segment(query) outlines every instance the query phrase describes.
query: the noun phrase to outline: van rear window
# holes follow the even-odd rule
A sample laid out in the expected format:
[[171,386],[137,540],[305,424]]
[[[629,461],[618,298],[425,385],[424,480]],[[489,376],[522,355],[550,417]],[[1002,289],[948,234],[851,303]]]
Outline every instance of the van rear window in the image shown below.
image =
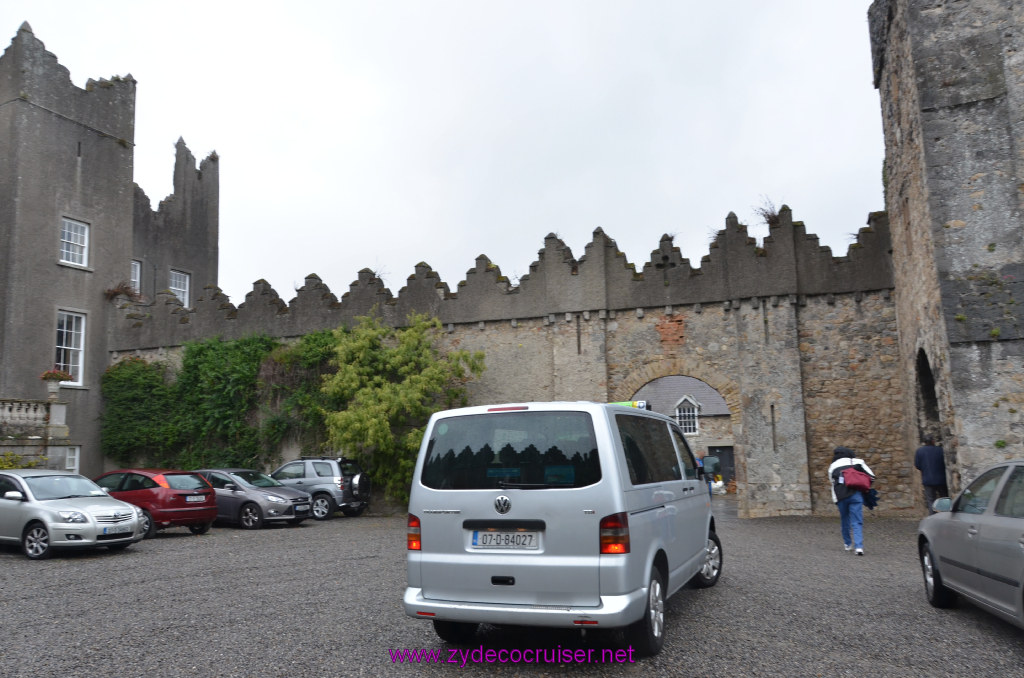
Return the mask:
[[601,472],[591,416],[583,412],[548,412],[528,411],[459,416],[440,420],[433,426],[421,477],[423,485],[435,489],[492,489],[515,488],[535,489],[584,487],[600,481]]

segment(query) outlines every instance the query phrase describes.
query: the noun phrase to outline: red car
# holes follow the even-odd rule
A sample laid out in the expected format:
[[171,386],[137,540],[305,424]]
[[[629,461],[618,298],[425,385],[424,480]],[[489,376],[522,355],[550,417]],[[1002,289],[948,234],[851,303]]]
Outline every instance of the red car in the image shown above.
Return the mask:
[[189,471],[165,469],[123,469],[108,472],[94,479],[98,485],[108,491],[110,496],[143,508],[143,530],[146,538],[153,536],[158,529],[175,526],[187,526],[193,534],[205,534],[217,517],[216,495],[209,483],[201,475]]

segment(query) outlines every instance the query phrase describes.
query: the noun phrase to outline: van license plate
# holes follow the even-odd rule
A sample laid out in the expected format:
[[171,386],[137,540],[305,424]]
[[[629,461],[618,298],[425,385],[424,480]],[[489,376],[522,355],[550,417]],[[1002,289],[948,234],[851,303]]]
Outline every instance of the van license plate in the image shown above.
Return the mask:
[[507,532],[473,531],[472,542],[472,547],[482,549],[537,549],[539,545],[539,537],[537,532]]

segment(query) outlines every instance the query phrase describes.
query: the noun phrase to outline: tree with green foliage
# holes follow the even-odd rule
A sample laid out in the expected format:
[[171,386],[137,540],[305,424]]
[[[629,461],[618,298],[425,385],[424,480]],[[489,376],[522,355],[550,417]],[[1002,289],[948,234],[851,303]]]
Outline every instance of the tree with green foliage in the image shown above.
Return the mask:
[[466,404],[466,381],[482,373],[484,368],[484,353],[459,350],[443,352],[437,347],[441,326],[439,319],[414,314],[403,329],[386,328],[377,318],[363,317],[352,330],[334,330],[335,343],[333,362],[336,372],[325,376],[322,391],[339,407],[324,414],[329,442],[346,453],[356,455],[367,468],[378,487],[384,487],[386,497],[397,500],[407,500],[416,458],[427,421],[434,412]]

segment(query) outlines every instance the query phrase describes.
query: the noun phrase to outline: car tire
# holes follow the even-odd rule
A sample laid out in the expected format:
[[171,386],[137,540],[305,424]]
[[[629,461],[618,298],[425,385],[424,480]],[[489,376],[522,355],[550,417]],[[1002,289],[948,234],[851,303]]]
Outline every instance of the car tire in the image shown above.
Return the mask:
[[142,526],[143,538],[148,539],[153,537],[156,533],[156,526],[149,511],[144,510],[142,517]]
[[342,513],[347,517],[358,517],[362,515],[366,509],[366,505],[362,505],[358,507],[351,507],[345,506],[341,508]]
[[708,534],[705,548],[704,559],[701,569],[690,581],[690,585],[694,588],[708,588],[714,586],[720,577],[723,558],[720,540],[715,532],[711,530]]
[[434,619],[433,624],[435,632],[442,640],[451,644],[461,645],[470,643],[474,640],[479,624],[467,622],[459,622],[439,620]]
[[263,518],[262,513],[258,505],[252,502],[248,502],[243,504],[239,512],[239,523],[242,529],[252,530],[259,529],[263,524]]
[[956,602],[956,593],[944,585],[929,544],[925,542],[920,545],[919,553],[927,600],[935,608],[948,608]]
[[48,530],[45,525],[39,522],[35,522],[28,525],[25,530],[22,537],[22,548],[24,553],[29,559],[40,560],[48,558],[52,555],[53,549],[50,542],[50,535]]
[[627,641],[636,651],[641,656],[652,656],[658,654],[663,647],[665,638],[664,612],[665,604],[665,591],[664,576],[658,568],[654,567],[651,571],[648,588],[647,599],[643,617],[626,628],[625,636]]
[[207,533],[211,529],[212,522],[205,522],[207,523],[195,524],[189,525],[188,528],[192,534],[197,535],[202,535]]
[[330,518],[335,511],[333,499],[327,493],[318,493],[313,496],[311,504],[311,512],[315,520],[326,520]]

